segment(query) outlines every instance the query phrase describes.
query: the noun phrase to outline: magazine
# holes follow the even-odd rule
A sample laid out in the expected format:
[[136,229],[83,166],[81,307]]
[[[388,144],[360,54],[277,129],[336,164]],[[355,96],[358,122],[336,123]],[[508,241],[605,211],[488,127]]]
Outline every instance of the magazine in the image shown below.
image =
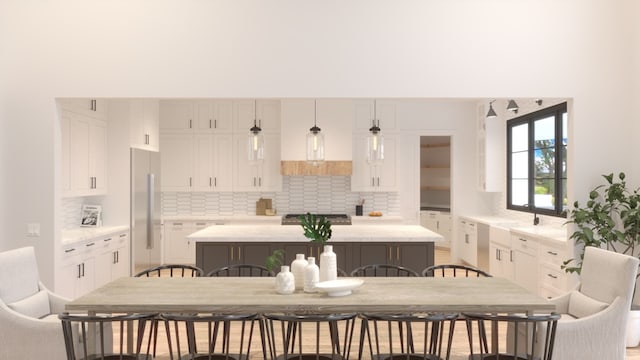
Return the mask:
[[101,205],[91,205],[83,204],[81,214],[81,226],[86,227],[97,227],[101,225]]

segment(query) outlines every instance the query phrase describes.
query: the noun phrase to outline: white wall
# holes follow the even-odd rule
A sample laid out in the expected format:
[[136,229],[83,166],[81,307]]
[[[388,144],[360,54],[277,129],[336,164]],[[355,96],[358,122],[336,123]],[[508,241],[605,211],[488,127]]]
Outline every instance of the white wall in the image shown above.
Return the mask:
[[[638,6],[628,0],[520,0],[451,1],[433,0],[364,0],[342,1],[280,0],[276,1],[244,0],[199,1],[195,0],[73,0],[63,1],[9,0],[0,2],[1,84],[0,102],[2,158],[0,250],[36,243],[43,279],[52,282],[54,223],[57,194],[52,178],[59,178],[55,149],[60,137],[55,131],[56,111],[53,99],[58,96],[151,97],[562,97],[574,98],[573,146],[570,152],[572,191],[580,198],[599,181],[599,174],[634,166],[621,153],[635,144],[632,137],[634,107],[629,101],[632,88],[633,56],[625,30],[638,20]],[[42,223],[42,237],[34,241],[25,237],[26,222]]]

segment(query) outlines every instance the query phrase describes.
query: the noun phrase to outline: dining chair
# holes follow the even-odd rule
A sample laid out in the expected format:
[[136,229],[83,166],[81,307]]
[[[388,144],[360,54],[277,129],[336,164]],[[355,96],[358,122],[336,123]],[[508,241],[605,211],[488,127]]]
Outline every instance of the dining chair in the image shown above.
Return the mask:
[[[165,321],[166,327],[170,359],[209,360],[214,359],[237,360],[247,360],[251,353],[252,338],[256,324],[262,328],[263,325],[259,314],[237,315],[197,314],[165,314],[159,316]],[[262,344],[262,358],[266,358],[266,345],[263,337]]]
[[275,276],[274,272],[261,265],[247,264],[235,264],[215,269],[206,274],[207,277],[220,277],[224,276],[229,277],[271,277]]
[[420,275],[417,272],[409,268],[403,267],[398,265],[386,264],[370,264],[353,269],[349,276],[356,277],[416,277]]
[[446,277],[491,277],[491,275],[484,271],[476,268],[464,265],[454,264],[439,264],[441,265],[436,265],[425,268],[421,273],[422,276],[427,277],[433,277],[437,276]]
[[265,331],[267,335],[268,353],[271,360],[282,359],[319,360],[348,360],[350,353],[357,313],[348,313],[346,314],[311,315],[285,314],[264,314]]
[[[387,360],[401,359],[446,360],[450,358],[455,325],[458,314],[369,314],[363,318],[360,339],[358,359]],[[366,338],[369,351],[368,357],[364,357],[365,343]],[[398,324],[397,331],[394,325]]]
[[[198,267],[184,264],[165,264],[159,266],[151,267],[136,274],[135,277],[200,277],[204,276],[204,271]],[[156,351],[158,331],[158,322],[157,320],[152,323],[153,341],[153,356],[156,357]]]
[[144,277],[142,276],[151,277],[155,276],[158,277],[200,277],[204,276],[204,271],[198,267],[190,265],[182,264],[166,264],[154,267],[142,271],[136,274],[135,277]]
[[[493,314],[463,313],[467,326],[467,333],[470,352],[469,359],[496,360],[500,359],[527,360],[552,360],[558,322],[560,315],[556,313],[535,315],[507,314],[509,315]],[[489,336],[497,339],[498,348],[488,349],[483,344],[483,340]],[[506,330],[506,335],[494,334],[487,334],[484,322],[490,322],[496,325],[492,327],[495,331]]]
[[59,315],[62,327],[67,357],[68,360],[110,360],[114,359],[125,360],[135,360],[150,359],[150,352],[152,333],[152,324],[158,314],[138,314],[116,315],[107,314],[87,315],[78,315],[65,313]]

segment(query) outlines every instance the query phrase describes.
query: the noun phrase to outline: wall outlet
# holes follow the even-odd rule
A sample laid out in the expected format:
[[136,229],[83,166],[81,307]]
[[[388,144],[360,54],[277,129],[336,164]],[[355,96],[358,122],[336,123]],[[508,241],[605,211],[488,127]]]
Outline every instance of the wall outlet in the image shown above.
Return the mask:
[[28,223],[27,226],[27,236],[32,237],[39,237],[40,235],[40,224],[38,223]]

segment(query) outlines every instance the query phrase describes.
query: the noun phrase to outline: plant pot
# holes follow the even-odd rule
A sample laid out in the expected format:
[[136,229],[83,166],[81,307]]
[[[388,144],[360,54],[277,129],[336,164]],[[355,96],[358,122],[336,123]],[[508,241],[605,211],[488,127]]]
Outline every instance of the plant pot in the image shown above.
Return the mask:
[[629,316],[627,321],[626,340],[626,347],[637,347],[640,343],[640,308],[636,309],[629,311]]

